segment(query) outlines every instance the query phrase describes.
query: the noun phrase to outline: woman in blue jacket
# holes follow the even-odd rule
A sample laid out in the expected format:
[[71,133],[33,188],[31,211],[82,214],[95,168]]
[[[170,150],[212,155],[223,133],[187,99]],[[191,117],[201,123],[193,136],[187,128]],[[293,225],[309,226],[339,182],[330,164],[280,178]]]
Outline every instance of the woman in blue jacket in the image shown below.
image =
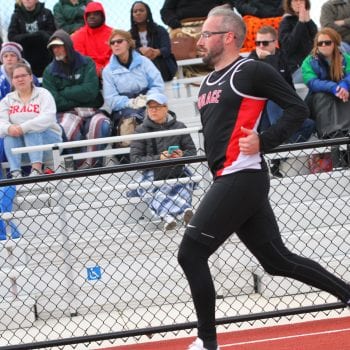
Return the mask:
[[[104,69],[102,74],[103,80],[103,92],[105,103],[111,112],[114,126],[117,130],[117,134],[122,135],[133,133],[135,128],[135,124],[143,121],[145,112],[146,100],[146,96],[150,94],[164,92],[164,82],[159,71],[150,59],[142,55],[135,50],[135,44],[129,32],[122,30],[114,30],[111,35],[109,42],[112,52],[109,64]],[[121,146],[129,146],[126,143]]]

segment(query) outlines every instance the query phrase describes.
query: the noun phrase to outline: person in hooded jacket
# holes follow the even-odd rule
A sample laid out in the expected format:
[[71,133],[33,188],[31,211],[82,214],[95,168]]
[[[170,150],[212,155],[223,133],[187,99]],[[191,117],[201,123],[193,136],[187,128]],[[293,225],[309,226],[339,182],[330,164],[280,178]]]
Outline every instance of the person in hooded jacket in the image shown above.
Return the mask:
[[[74,50],[71,38],[64,30],[60,29],[53,34],[49,41],[48,48],[52,51],[54,58],[45,70],[43,78],[43,86],[51,92],[54,97],[56,104],[58,113],[57,117],[60,124],[64,130],[67,141],[73,141],[85,139],[92,139],[110,136],[110,119],[103,112],[98,110],[104,102],[99,87],[99,80],[97,76],[94,62],[90,57],[84,56]],[[89,159],[84,162],[84,167],[97,166],[102,166],[102,159]],[[105,147],[104,145],[87,146],[87,151],[93,151],[101,149]]]
[[[176,218],[181,216],[187,226],[193,214],[191,202],[194,183],[182,184],[177,183],[173,185],[165,184],[152,188],[146,191],[140,188],[127,194],[130,196],[139,196],[144,198],[155,217],[165,220],[164,229],[167,230],[173,229],[177,226]],[[190,134],[189,134],[149,139],[133,140],[131,144],[130,157],[132,162],[145,162],[157,160],[161,160],[174,159],[186,156],[192,156],[196,154],[196,149]],[[164,94],[158,93],[154,93],[147,96],[147,112],[143,123],[136,128],[136,133],[146,133],[169,130],[182,129],[186,127],[182,122],[177,121],[175,113],[168,110],[167,102],[167,98]],[[162,180],[187,176],[191,175],[188,169],[183,166],[163,167],[144,172],[142,181],[149,180]],[[174,152],[170,151],[169,146],[175,146]]]
[[47,44],[50,37],[56,29],[54,18],[51,11],[45,8],[45,5],[37,0],[22,0],[15,4],[15,9],[11,19],[8,31],[8,40],[19,43],[23,48],[23,56],[30,64],[34,75],[41,77],[44,69],[52,59],[51,55],[46,49]]
[[113,29],[105,24],[105,18],[106,18],[104,9],[101,3],[97,2],[91,2],[85,7],[84,17],[85,25],[72,34],[72,38],[74,46],[74,49],[83,55],[91,57],[95,63],[98,77],[101,77],[102,70],[107,64],[111,55],[111,50],[108,44],[109,39]]
[[81,27],[85,25],[84,19],[84,15],[85,9],[87,5],[92,0],[60,0],[54,5],[53,11],[56,23],[57,28],[65,30],[67,33],[71,34]]

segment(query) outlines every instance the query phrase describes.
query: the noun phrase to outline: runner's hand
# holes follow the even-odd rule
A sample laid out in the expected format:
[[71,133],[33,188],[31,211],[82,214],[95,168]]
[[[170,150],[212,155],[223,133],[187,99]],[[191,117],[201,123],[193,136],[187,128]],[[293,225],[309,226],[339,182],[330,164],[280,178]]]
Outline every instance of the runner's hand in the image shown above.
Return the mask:
[[252,155],[260,152],[260,142],[258,134],[253,130],[242,127],[241,126],[241,131],[245,136],[241,137],[239,140],[239,144],[240,152],[244,155]]

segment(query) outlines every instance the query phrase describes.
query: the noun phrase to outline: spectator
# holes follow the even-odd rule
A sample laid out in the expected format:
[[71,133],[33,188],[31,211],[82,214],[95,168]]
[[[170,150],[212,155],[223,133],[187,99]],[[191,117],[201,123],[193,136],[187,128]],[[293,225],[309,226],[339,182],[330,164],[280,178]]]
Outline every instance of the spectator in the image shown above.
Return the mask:
[[[18,63],[25,63],[29,65],[29,63],[23,59],[21,54],[22,50],[21,45],[15,42],[7,42],[2,45],[0,53],[0,61],[2,64],[0,68],[0,100],[4,98],[8,93],[12,91],[12,84],[11,80],[13,69]],[[0,141],[0,158],[7,161],[3,142],[4,140],[1,136]],[[39,86],[39,82],[37,78],[33,75],[33,81],[34,85]]]
[[283,13],[282,0],[236,0],[234,5],[237,11],[243,16],[249,15],[261,18],[277,17],[282,16]]
[[279,31],[279,38],[280,46],[285,55],[288,59],[288,65],[292,75],[294,83],[302,83],[303,81],[301,71],[301,65],[304,59],[310,52],[313,46],[313,41],[317,31],[317,27],[313,20],[310,17],[310,0],[284,0],[284,8],[285,14],[280,24]]
[[171,46],[168,32],[162,27],[154,23],[150,7],[145,3],[141,1],[135,1],[131,8],[131,34],[136,43],[136,49],[143,55],[152,60],[161,73],[163,80],[168,81],[172,80],[177,71],[177,65],[176,60],[171,51]]
[[23,48],[23,56],[30,64],[35,76],[41,77],[44,69],[52,58],[46,48],[47,43],[50,37],[56,29],[53,16],[50,10],[46,9],[44,3],[41,3],[37,0],[20,0],[15,6],[15,10],[12,16],[8,30],[8,37],[9,41],[18,42]]
[[[178,216],[182,216],[186,226],[193,214],[191,206],[193,186],[193,183],[185,184],[177,183],[173,185],[165,184],[152,188],[147,191],[143,189],[138,189],[136,195],[143,197],[148,204],[150,209],[155,216],[165,221],[164,229],[169,230],[173,229],[177,226],[176,219]],[[130,154],[132,162],[143,162],[157,160],[175,159],[185,156],[191,156],[196,154],[196,149],[191,137],[188,133],[187,135],[182,135],[159,138],[137,140],[131,141],[131,150]],[[142,124],[137,127],[136,133],[144,133],[185,128],[184,124],[176,120],[176,115],[172,112],[168,110],[166,95],[157,93],[148,95],[147,100],[147,114]],[[173,167],[167,167],[157,168],[152,171],[146,171],[143,175],[143,180],[161,180],[182,177],[190,175],[189,170],[182,166],[177,166]],[[170,154],[168,151],[169,146],[177,146],[179,147]]]
[[[143,121],[146,103],[146,96],[155,93],[162,93],[164,90],[164,83],[160,73],[151,60],[137,52],[135,49],[135,44],[129,32],[121,30],[114,30],[111,35],[109,43],[113,53],[108,64],[103,71],[103,93],[105,101],[108,107],[112,112],[112,117],[114,125],[113,130],[117,129],[117,134],[122,135],[133,133],[137,122],[140,123]],[[120,146],[128,146],[127,142]]]
[[65,30],[67,33],[71,34],[84,25],[84,13],[86,6],[92,0],[60,0],[54,5],[53,11],[56,23],[57,28]]
[[[13,178],[21,177],[21,154],[13,154],[12,149],[17,147],[34,146],[62,142],[61,129],[56,120],[56,108],[54,99],[49,91],[43,88],[34,86],[33,81],[33,75],[30,67],[24,63],[20,63],[13,68],[12,82],[14,91],[6,95],[0,102],[0,133],[4,138],[4,143],[5,151],[10,167],[11,174]],[[35,151],[28,153],[30,161],[32,167],[30,176],[41,175],[42,171],[43,162],[50,157],[50,151]]]
[[[274,67],[290,85],[294,89],[291,73],[290,73],[286,59],[281,51],[277,46],[277,32],[272,26],[264,26],[259,29],[256,36],[256,49],[250,53],[249,58],[251,58],[262,61]],[[283,109],[278,104],[273,101],[269,100],[266,105],[260,124],[260,132],[264,131],[272,125],[274,125],[283,116]],[[313,133],[315,128],[314,121],[308,118],[303,123],[300,129],[295,134],[291,136],[288,142],[291,143],[307,141]],[[280,161],[281,160],[277,159],[271,162],[272,165],[271,170],[272,175],[279,177],[283,177],[279,169]]]
[[[178,60],[194,58],[201,55],[197,48],[196,44],[200,36],[202,26],[205,19],[210,10],[215,7],[227,4],[233,9],[234,0],[165,0],[164,4],[160,11],[161,17],[164,23],[171,27],[169,32],[171,41],[172,51],[176,58]],[[208,73],[208,67],[204,65],[188,66],[183,70],[185,76],[196,76]]]
[[108,41],[113,29],[105,24],[105,12],[101,3],[97,2],[90,2],[86,7],[84,17],[85,25],[72,34],[72,38],[75,50],[83,55],[91,57],[95,63],[98,77],[101,77],[102,70],[109,61],[111,54],[111,50],[108,44]]
[[[350,127],[349,118],[348,117],[350,109],[349,95],[350,83],[350,55],[346,53],[342,53],[339,48],[341,41],[341,36],[333,28],[322,28],[316,35],[314,45],[311,54],[307,56],[302,65],[302,72],[305,83],[309,89],[309,96],[306,98],[310,106],[312,116],[316,121],[316,127],[319,137],[325,138],[349,135]],[[335,167],[345,165],[340,157],[340,153],[337,149],[333,149],[332,153],[333,159],[333,164]]]
[[221,0],[165,0],[165,1],[160,11],[162,21],[166,24],[172,29],[180,28],[186,26],[185,22],[193,22],[194,19],[198,19],[203,23],[204,19],[212,8],[229,3],[233,7],[235,0],[227,0],[229,1]]
[[339,33],[342,39],[342,45],[346,52],[350,54],[350,2],[345,0],[335,1],[328,0],[322,5],[321,10],[320,23],[322,27],[328,27],[333,29]]
[[[0,68],[0,100],[8,94],[11,90],[11,81],[12,71],[15,65],[19,63],[27,63],[22,57],[22,49],[21,45],[15,42],[7,42],[2,44],[0,55],[0,61],[2,64]],[[39,86],[39,82],[37,78],[33,76],[34,85]]]
[[[52,52],[54,58],[44,72],[43,81],[43,86],[51,92],[56,102],[58,114],[58,120],[63,128],[66,137],[68,141],[73,141],[85,139],[92,139],[110,136],[110,120],[104,113],[96,111],[103,103],[103,99],[100,92],[99,83],[94,62],[90,57],[84,56],[74,50],[71,38],[64,30],[60,29],[53,34],[49,41],[48,47]],[[94,164],[96,166],[101,166],[102,158],[95,163],[89,158],[84,165],[89,167]],[[97,146],[87,146],[87,151],[92,151],[101,149],[102,145]]]

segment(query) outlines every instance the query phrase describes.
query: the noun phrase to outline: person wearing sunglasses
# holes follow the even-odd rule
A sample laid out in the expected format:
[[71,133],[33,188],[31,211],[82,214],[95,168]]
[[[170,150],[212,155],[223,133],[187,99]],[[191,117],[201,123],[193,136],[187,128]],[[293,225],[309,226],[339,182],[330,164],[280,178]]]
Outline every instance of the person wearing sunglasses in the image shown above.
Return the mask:
[[[164,220],[164,231],[175,229],[177,225],[177,219],[182,219],[186,226],[193,215],[192,208],[192,194],[194,187],[194,183],[179,184],[178,182],[174,184],[164,183],[146,190],[141,188],[137,189],[135,193],[128,194],[142,197],[147,202],[154,217]],[[196,149],[190,133],[183,135],[175,135],[167,137],[159,137],[151,139],[132,140],[131,144],[130,157],[132,162],[147,162],[157,160],[162,160],[177,159],[183,157],[196,155]],[[178,121],[174,112],[169,111],[167,97],[163,94],[158,93],[148,95],[147,102],[146,115],[144,121],[136,129],[136,133],[148,133],[160,131],[182,129],[187,127],[182,122]],[[180,165],[181,166],[163,167],[143,172],[141,182],[147,181],[160,180],[191,176],[191,173],[187,167]]]
[[[252,51],[248,57],[253,59],[262,61],[270,65],[276,69],[290,86],[294,89],[294,86],[292,76],[288,66],[287,60],[283,52],[278,48],[277,31],[271,26],[264,26],[259,28],[256,35],[256,48]],[[262,116],[259,128],[261,133],[276,123],[283,113],[283,109],[273,101],[269,100],[266,105],[264,112]],[[308,117],[303,123],[300,129],[296,133],[291,136],[287,142],[291,143],[307,141],[311,136],[315,129],[315,122]],[[275,159],[271,161],[271,175],[278,177],[283,177],[283,176],[280,170],[280,159]]]
[[279,27],[279,39],[280,47],[288,61],[287,62],[293,78],[293,83],[302,83],[303,81],[301,71],[301,65],[304,59],[311,51],[313,44],[313,40],[317,32],[317,26],[310,16],[310,11],[311,5],[310,0],[284,0],[283,6],[285,13]]
[[[198,45],[203,52],[203,61],[213,66],[215,70],[203,79],[199,92],[197,104],[201,118],[207,164],[213,176],[213,183],[206,192],[185,230],[179,249],[178,260],[187,278],[198,320],[198,337],[187,350],[219,350],[215,324],[215,304],[217,295],[209,267],[209,258],[216,252],[221,258],[222,246],[234,233],[270,275],[292,278],[327,292],[339,298],[346,305],[350,306],[350,286],[344,281],[329,272],[316,262],[291,252],[283,242],[276,218],[269,199],[270,180],[263,154],[288,140],[300,127],[309,114],[309,110],[304,102],[273,67],[260,61],[240,57],[240,50],[245,38],[246,29],[243,20],[231,10],[215,9],[209,13],[201,31],[214,34],[204,36],[198,41]],[[257,128],[267,100],[272,100],[282,107],[284,113],[276,123],[260,134]]]
[[[316,35],[313,48],[311,53],[304,61],[302,65],[303,78],[309,89],[309,94],[307,98],[312,113],[312,117],[316,120],[316,128],[319,137],[324,138],[346,136],[350,130],[349,116],[350,110],[349,94],[350,88],[350,55],[340,50],[341,35],[332,28],[322,28]],[[335,167],[345,165],[343,159],[339,156],[339,152],[333,152],[333,162]],[[338,120],[334,120],[334,125],[331,118],[337,116]],[[325,127],[323,123],[324,120],[328,121]]]
[[[109,39],[109,44],[112,51],[112,55],[108,64],[103,71],[102,75],[103,79],[103,94],[105,103],[112,112],[113,132],[119,135],[129,134],[134,132],[136,124],[141,123],[144,118],[146,103],[146,96],[153,93],[164,93],[164,82],[160,72],[150,59],[135,50],[135,43],[129,31],[116,29],[112,33]],[[124,142],[120,146],[129,146],[130,142]]]

